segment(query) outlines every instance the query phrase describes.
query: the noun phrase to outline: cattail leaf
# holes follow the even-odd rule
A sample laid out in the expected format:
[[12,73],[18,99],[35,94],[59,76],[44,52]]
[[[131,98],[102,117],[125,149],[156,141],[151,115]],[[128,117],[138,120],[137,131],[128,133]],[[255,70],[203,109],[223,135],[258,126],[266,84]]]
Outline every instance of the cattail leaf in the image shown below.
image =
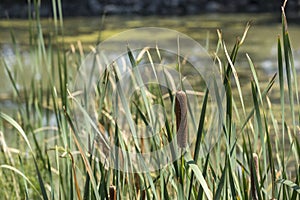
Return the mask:
[[202,136],[204,127],[204,123],[206,114],[206,111],[208,99],[209,90],[207,89],[205,93],[205,95],[203,100],[200,118],[197,131],[197,137],[195,146],[194,157],[195,162],[197,162],[199,157],[201,141],[202,140]]
[[[92,185],[94,191],[93,191],[95,196],[97,200],[100,200],[100,197],[97,190],[96,181],[94,175],[93,177],[92,169],[90,165],[83,149],[82,146],[77,138],[78,137],[76,133],[77,133],[76,130],[75,126],[69,115],[66,111],[64,112],[67,120],[69,124],[73,134],[73,138],[76,145],[79,151],[85,166],[88,173],[90,177]],[[91,119],[90,119],[92,124],[94,124]],[[77,104],[78,102],[74,100]],[[97,130],[97,129],[98,128],[94,129]]]
[[202,186],[204,193],[205,193],[208,200],[212,200],[213,198],[213,196],[211,190],[210,190],[206,181],[204,178],[202,173],[199,168],[195,162],[192,158],[190,154],[185,154],[186,162],[189,168],[191,168],[200,184]]
[[299,195],[300,193],[300,189],[299,185],[298,185],[293,182],[289,180],[283,179],[281,179],[276,182],[284,185],[285,185],[289,188],[293,190],[294,191],[296,191]]
[[226,179],[225,179],[226,177],[227,161],[225,161],[225,165],[221,173],[221,177],[218,184],[216,192],[214,194],[214,200],[217,200],[221,198],[222,193],[225,183]]
[[230,58],[225,45],[224,43],[224,50],[227,60],[229,64],[228,66],[231,68],[231,71],[235,80],[235,82],[237,86],[239,96],[242,108],[244,114],[245,116],[245,108],[244,103],[243,96],[240,84],[236,70],[232,61]]
[[[274,84],[275,83],[275,79],[277,75],[278,74],[274,74],[270,81],[269,82],[266,88],[263,90],[262,95],[262,99],[264,99],[267,95],[270,90]],[[250,119],[253,115],[255,111],[255,107],[253,108],[252,109],[246,118],[244,123],[243,124],[241,128],[241,131],[243,131]]]
[[[206,158],[203,170],[203,175],[204,179],[205,179],[207,175],[207,171],[209,162],[210,154],[208,153],[206,157]],[[203,188],[200,184],[198,191],[198,195],[197,200],[201,200],[203,197],[203,191],[204,193]]]
[[3,169],[1,170],[6,169],[10,170],[21,176],[25,181],[29,183],[29,184],[34,190],[36,192],[40,195],[40,192],[38,190],[26,175],[16,168],[12,166],[4,164],[2,165],[0,165],[0,169],[1,168]]

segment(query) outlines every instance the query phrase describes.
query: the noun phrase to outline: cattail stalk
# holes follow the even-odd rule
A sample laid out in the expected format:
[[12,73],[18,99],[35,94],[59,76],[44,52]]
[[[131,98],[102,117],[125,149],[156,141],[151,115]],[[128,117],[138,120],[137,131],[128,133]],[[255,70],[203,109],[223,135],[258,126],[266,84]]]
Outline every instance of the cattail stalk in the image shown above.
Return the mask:
[[180,148],[185,148],[187,145],[187,136],[188,132],[187,121],[187,98],[185,92],[181,91],[178,91],[176,94],[175,107],[176,120],[177,134],[177,143]]

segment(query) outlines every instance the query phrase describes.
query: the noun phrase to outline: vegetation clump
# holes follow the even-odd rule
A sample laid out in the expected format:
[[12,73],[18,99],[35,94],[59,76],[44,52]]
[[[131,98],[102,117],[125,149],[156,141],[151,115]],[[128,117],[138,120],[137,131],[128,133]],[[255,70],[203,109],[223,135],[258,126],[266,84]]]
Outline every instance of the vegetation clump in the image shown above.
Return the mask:
[[[35,73],[28,84],[18,76],[27,69],[22,68],[23,62],[19,54],[17,67],[12,70],[2,58],[1,64],[5,70],[14,89],[12,100],[18,103],[17,109],[8,115],[0,108],[0,197],[6,199],[128,199],[298,199],[300,194],[300,177],[299,158],[300,154],[299,131],[299,97],[297,77],[285,13],[285,5],[282,9],[282,33],[278,40],[278,55],[277,71],[267,84],[260,84],[255,66],[250,57],[246,55],[252,80],[249,84],[251,91],[251,98],[246,99],[240,86],[238,74],[234,63],[239,55],[239,50],[245,39],[249,26],[247,25],[243,37],[237,40],[231,52],[228,52],[220,31],[217,49],[214,58],[219,65],[225,92],[226,102],[220,138],[215,138],[215,145],[208,148],[203,137],[211,137],[207,134],[210,126],[215,125],[207,111],[211,107],[208,88],[204,88],[196,94],[201,94],[201,102],[198,109],[199,121],[192,117],[188,118],[190,112],[188,91],[175,91],[167,90],[167,98],[155,87],[142,87],[140,94],[134,95],[133,102],[126,112],[132,115],[135,122],[149,126],[151,114],[157,111],[148,104],[155,100],[163,105],[165,98],[173,108],[166,116],[165,126],[157,137],[128,141],[112,113],[112,97],[108,94],[109,87],[118,87],[114,82],[120,77],[120,73],[113,66],[100,77],[93,94],[96,100],[95,113],[99,136],[90,126],[80,127],[71,116],[77,115],[81,121],[85,120],[72,109],[77,106],[83,109],[82,116],[89,115],[82,106],[91,96],[84,96],[82,103],[75,100],[76,95],[84,95],[85,91],[72,92],[71,88],[75,88],[73,73],[79,72],[84,50],[80,47],[66,52],[63,39],[63,21],[60,1],[53,0],[54,30],[53,38],[45,45],[44,37],[40,21],[37,5],[35,19],[30,18],[30,41],[29,54],[33,59],[32,68]],[[116,161],[123,162],[132,145],[135,151],[156,150],[177,136],[177,143],[184,154],[179,159],[153,172],[134,173],[111,168],[107,160],[100,158],[96,152],[98,144],[102,148],[103,143],[97,141],[97,136],[106,137],[109,142],[125,151],[115,151]],[[143,61],[135,58],[128,48],[128,57],[134,69],[136,63]],[[271,90],[278,91],[280,95],[279,103],[271,101]],[[196,142],[188,146],[187,134],[196,134]],[[197,132],[191,133],[186,124],[194,122]],[[42,79],[36,78],[35,74],[44,74]],[[106,148],[105,156],[112,154]],[[13,45],[17,44],[12,32]],[[222,108],[222,102],[217,100],[218,106]],[[178,58],[178,65],[184,63]],[[95,121],[89,118],[87,123]],[[245,101],[250,107],[245,108]]]

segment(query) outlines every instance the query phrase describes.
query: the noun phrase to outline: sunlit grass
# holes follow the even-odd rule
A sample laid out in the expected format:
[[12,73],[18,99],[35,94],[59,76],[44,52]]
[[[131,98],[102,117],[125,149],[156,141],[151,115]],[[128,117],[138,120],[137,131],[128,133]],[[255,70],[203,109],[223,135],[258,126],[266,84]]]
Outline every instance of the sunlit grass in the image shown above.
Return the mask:
[[[152,85],[142,88],[133,95],[131,104],[121,95],[120,100],[129,107],[124,110],[129,129],[134,134],[133,128],[135,122],[145,125],[153,123],[155,110],[150,106],[153,102],[161,105],[167,110],[165,128],[161,130],[161,137],[143,139],[127,138],[113,115],[112,92],[113,87],[122,93],[121,87],[116,84],[121,75],[117,66],[113,66],[105,71],[93,93],[97,103],[93,110],[96,115],[91,117],[84,103],[92,98],[84,91],[76,91],[75,76],[80,69],[86,50],[78,43],[70,48],[65,44],[71,42],[68,37],[64,37],[64,27],[60,7],[61,1],[51,1],[59,8],[54,13],[54,35],[46,43],[39,17],[30,20],[28,33],[30,41],[29,54],[32,62],[31,67],[32,73],[24,80],[23,76],[25,64],[17,47],[17,40],[13,40],[18,62],[13,68],[9,67],[4,59],[0,60],[13,88],[13,95],[10,100],[17,103],[17,108],[9,113],[0,112],[0,196],[6,199],[115,199],[180,199],[298,199],[300,191],[299,182],[299,100],[297,76],[295,69],[286,18],[282,10],[282,32],[278,40],[278,69],[266,84],[261,82],[252,56],[240,54],[239,49],[244,43],[249,27],[246,25],[245,31],[230,50],[219,31],[217,49],[214,54],[216,63],[220,68],[226,93],[226,102],[220,139],[209,151],[203,151],[208,131],[211,124],[209,110],[211,106],[210,91],[204,87],[199,87],[197,92],[200,101],[195,115],[188,118],[195,128],[197,137],[194,142],[178,160],[154,172],[136,173],[125,172],[109,168],[104,162],[100,162],[109,150],[98,137],[106,137],[115,145],[126,149],[140,152],[159,149],[176,137],[175,91],[162,88]],[[145,58],[148,62],[155,56],[160,57],[159,52],[149,51],[139,58],[128,48],[128,56],[132,69]],[[243,56],[247,59],[248,74],[251,78],[248,83],[244,83],[235,64],[237,58]],[[117,161],[122,162],[125,154],[116,151]],[[132,81],[133,85],[139,83],[140,79],[138,74]],[[247,94],[242,85],[246,85],[251,93]],[[129,166],[135,166],[134,160],[129,160]],[[75,99],[82,94],[82,103]],[[41,74],[41,79],[36,78],[35,74]],[[99,37],[99,33],[94,33],[92,37]],[[278,91],[274,99],[273,91]],[[165,75],[171,82],[173,78]],[[74,112],[76,107],[80,114]],[[217,101],[219,107],[221,102]]]

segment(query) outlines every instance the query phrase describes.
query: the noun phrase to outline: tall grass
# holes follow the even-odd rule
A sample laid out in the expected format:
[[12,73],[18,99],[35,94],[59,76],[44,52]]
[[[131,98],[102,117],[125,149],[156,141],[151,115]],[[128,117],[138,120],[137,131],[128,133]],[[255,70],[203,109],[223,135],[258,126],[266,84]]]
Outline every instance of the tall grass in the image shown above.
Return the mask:
[[[278,79],[276,72],[266,85],[260,83],[255,66],[249,55],[243,55],[238,52],[245,40],[250,25],[247,25],[241,39],[237,39],[233,49],[229,52],[219,30],[219,41],[214,56],[220,67],[226,92],[226,109],[221,136],[218,141],[207,153],[200,150],[206,146],[204,138],[209,128],[210,91],[205,87],[200,90],[204,94],[198,107],[198,116],[187,117],[187,112],[177,114],[172,108],[169,113],[165,113],[166,121],[160,138],[127,140],[122,134],[123,130],[112,115],[111,88],[115,87],[121,91],[115,83],[121,77],[117,67],[108,68],[100,78],[95,91],[97,124],[91,119],[83,106],[91,98],[82,90],[83,102],[79,102],[74,98],[77,94],[69,92],[75,87],[73,75],[78,72],[83,56],[81,45],[71,51],[65,51],[66,47],[63,40],[64,30],[61,2],[53,0],[53,22],[54,31],[49,40],[45,41],[39,16],[38,1],[33,2],[36,16],[29,15],[30,48],[29,53],[32,63],[32,71],[29,84],[21,77],[24,64],[12,31],[12,39],[18,61],[12,70],[2,58],[1,63],[5,69],[14,90],[11,101],[18,103],[18,109],[8,114],[0,111],[0,197],[6,199],[175,199],[298,199],[300,191],[299,183],[300,179],[299,156],[300,151],[299,136],[299,99],[297,78],[284,8],[282,8],[282,32],[278,39]],[[114,145],[129,151],[133,146],[138,153],[148,150],[155,150],[175,139],[178,126],[183,135],[177,140],[184,153],[181,158],[155,172],[133,173],[110,168],[101,159],[111,153],[100,138],[107,137]],[[169,105],[178,112],[178,101],[176,104],[176,92],[169,89],[164,96],[162,89],[153,85],[141,88],[140,93],[133,96],[134,104],[128,104],[124,98],[120,97],[123,105],[130,105],[125,110],[131,132],[135,131],[132,123],[138,122],[147,125],[151,124],[155,127],[155,112],[150,102],[160,103],[165,109]],[[246,99],[239,82],[239,75],[235,67],[235,62],[239,56],[247,58],[252,79],[249,85],[252,93],[251,100]],[[186,147],[186,132],[190,131],[185,126],[183,131],[176,122],[175,116],[188,123],[188,119],[195,121],[196,139],[193,145]],[[153,52],[144,48],[144,56],[135,57],[128,47],[128,57],[133,69],[143,59],[152,60]],[[79,127],[74,117],[73,107],[81,108],[83,115],[78,115],[79,119],[94,126]],[[269,93],[272,89],[280,92],[280,104],[273,103]],[[123,162],[126,152],[117,151],[112,153],[116,158],[118,167]],[[178,96],[184,97],[184,108],[189,114],[189,100],[182,90]],[[171,84],[172,78],[169,74],[165,74],[166,82]],[[245,108],[245,101],[251,102],[251,108]],[[36,79],[35,74],[44,74],[42,79]],[[180,71],[182,61],[178,58],[177,65]],[[161,54],[157,48],[156,56],[161,59]],[[129,160],[128,166],[134,166],[134,161]],[[132,82],[139,83],[139,76]],[[281,113],[275,113],[278,106]]]

